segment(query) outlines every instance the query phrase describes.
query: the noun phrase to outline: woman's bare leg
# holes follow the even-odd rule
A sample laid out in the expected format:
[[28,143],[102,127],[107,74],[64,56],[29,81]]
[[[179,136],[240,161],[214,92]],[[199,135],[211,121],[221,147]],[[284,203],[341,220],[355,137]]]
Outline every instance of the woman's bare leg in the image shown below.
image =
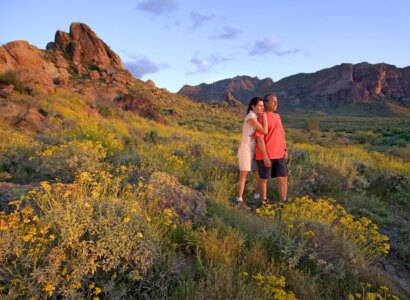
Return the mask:
[[240,175],[238,187],[238,191],[237,198],[243,199],[242,198],[246,182],[248,171],[240,171]]

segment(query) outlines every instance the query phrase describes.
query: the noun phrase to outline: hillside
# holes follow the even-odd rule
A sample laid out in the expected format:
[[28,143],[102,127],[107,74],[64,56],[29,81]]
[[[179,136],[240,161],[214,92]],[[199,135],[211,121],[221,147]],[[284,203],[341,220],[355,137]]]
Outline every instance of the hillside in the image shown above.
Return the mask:
[[[143,82],[133,77],[123,66],[118,55],[113,52],[86,24],[72,23],[69,34],[61,31],[56,32],[55,41],[48,44],[46,50],[41,50],[25,41],[15,41],[6,44],[0,48],[0,98],[7,99],[21,98],[28,99],[37,99],[45,95],[49,98],[64,92],[73,93],[86,100],[87,109],[92,113],[107,113],[110,107],[117,107],[163,124],[172,123],[184,123],[197,122],[199,127],[201,122],[206,122],[206,116],[224,111],[199,104],[185,97],[157,88],[152,81]],[[35,103],[31,100],[23,105],[9,100],[3,100],[2,116],[9,120],[21,119],[19,125],[30,123],[37,130],[40,122],[46,124],[50,117],[46,107],[34,107]],[[244,109],[239,106],[231,108],[232,112]],[[203,126],[219,126],[218,122],[213,124],[203,124]],[[197,114],[197,110],[203,110],[202,116]]]
[[[317,112],[339,114],[386,115],[403,115],[408,116],[410,112],[410,67],[400,68],[383,63],[379,64],[359,63],[361,64],[343,64],[313,73],[303,73],[290,76],[274,82],[269,78],[261,79],[245,76],[240,76],[215,82],[211,84],[203,84],[196,86],[185,85],[178,93],[200,101],[220,101],[229,90],[240,102],[246,105],[251,98],[256,95],[262,96],[273,91],[279,96],[282,112]],[[391,101],[396,106],[401,107],[401,111],[393,109],[388,105]]]
[[[117,55],[85,24],[73,23],[68,34],[58,30],[54,41],[43,51],[24,41],[9,42],[0,48],[0,266],[0,298],[11,299],[315,299],[408,299],[410,295],[410,193],[410,124],[407,119],[291,114],[283,116],[289,152],[289,203],[279,205],[273,183],[269,185],[268,196],[272,203],[263,206],[251,202],[254,177],[250,175],[244,197],[253,211],[243,211],[233,205],[238,178],[237,157],[244,108],[235,92],[224,92],[224,102],[207,104],[157,88],[154,82],[135,79],[123,66]],[[270,84],[268,79],[258,89]],[[247,85],[258,84],[250,79]]]

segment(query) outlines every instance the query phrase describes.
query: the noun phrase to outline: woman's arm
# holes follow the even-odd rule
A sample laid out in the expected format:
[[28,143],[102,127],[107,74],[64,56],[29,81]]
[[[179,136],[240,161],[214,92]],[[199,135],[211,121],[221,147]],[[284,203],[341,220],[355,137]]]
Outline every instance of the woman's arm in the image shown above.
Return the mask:
[[252,126],[258,131],[263,134],[267,134],[268,132],[268,124],[267,117],[266,113],[263,113],[263,124],[259,123],[256,118],[249,119],[247,122]]

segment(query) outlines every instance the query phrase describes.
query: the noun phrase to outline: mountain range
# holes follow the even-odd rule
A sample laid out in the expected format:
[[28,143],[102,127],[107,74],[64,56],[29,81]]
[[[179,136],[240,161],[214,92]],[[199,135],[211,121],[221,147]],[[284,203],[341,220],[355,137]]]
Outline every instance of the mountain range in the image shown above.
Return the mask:
[[200,101],[215,102],[224,100],[228,92],[239,101],[246,105],[253,96],[262,96],[268,93],[276,93],[280,101],[280,109],[287,112],[291,111],[335,113],[368,114],[403,114],[407,115],[410,111],[410,67],[400,68],[385,63],[371,64],[365,62],[357,64],[342,64],[313,73],[302,73],[287,77],[275,82],[271,78],[259,79],[258,77],[240,76],[215,82],[211,84],[202,84],[195,86],[184,85],[178,93]]

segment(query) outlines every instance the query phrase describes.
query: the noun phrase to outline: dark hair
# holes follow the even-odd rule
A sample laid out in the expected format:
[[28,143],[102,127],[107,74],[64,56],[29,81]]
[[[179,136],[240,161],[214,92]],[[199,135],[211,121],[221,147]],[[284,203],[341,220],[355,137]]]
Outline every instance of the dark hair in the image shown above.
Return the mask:
[[264,103],[268,101],[270,97],[273,97],[271,96],[276,97],[278,97],[273,93],[269,93],[265,95],[263,99]]
[[248,106],[247,113],[248,113],[252,110],[252,106],[256,106],[259,101],[265,101],[262,98],[258,97],[253,97],[250,101],[250,102]]

